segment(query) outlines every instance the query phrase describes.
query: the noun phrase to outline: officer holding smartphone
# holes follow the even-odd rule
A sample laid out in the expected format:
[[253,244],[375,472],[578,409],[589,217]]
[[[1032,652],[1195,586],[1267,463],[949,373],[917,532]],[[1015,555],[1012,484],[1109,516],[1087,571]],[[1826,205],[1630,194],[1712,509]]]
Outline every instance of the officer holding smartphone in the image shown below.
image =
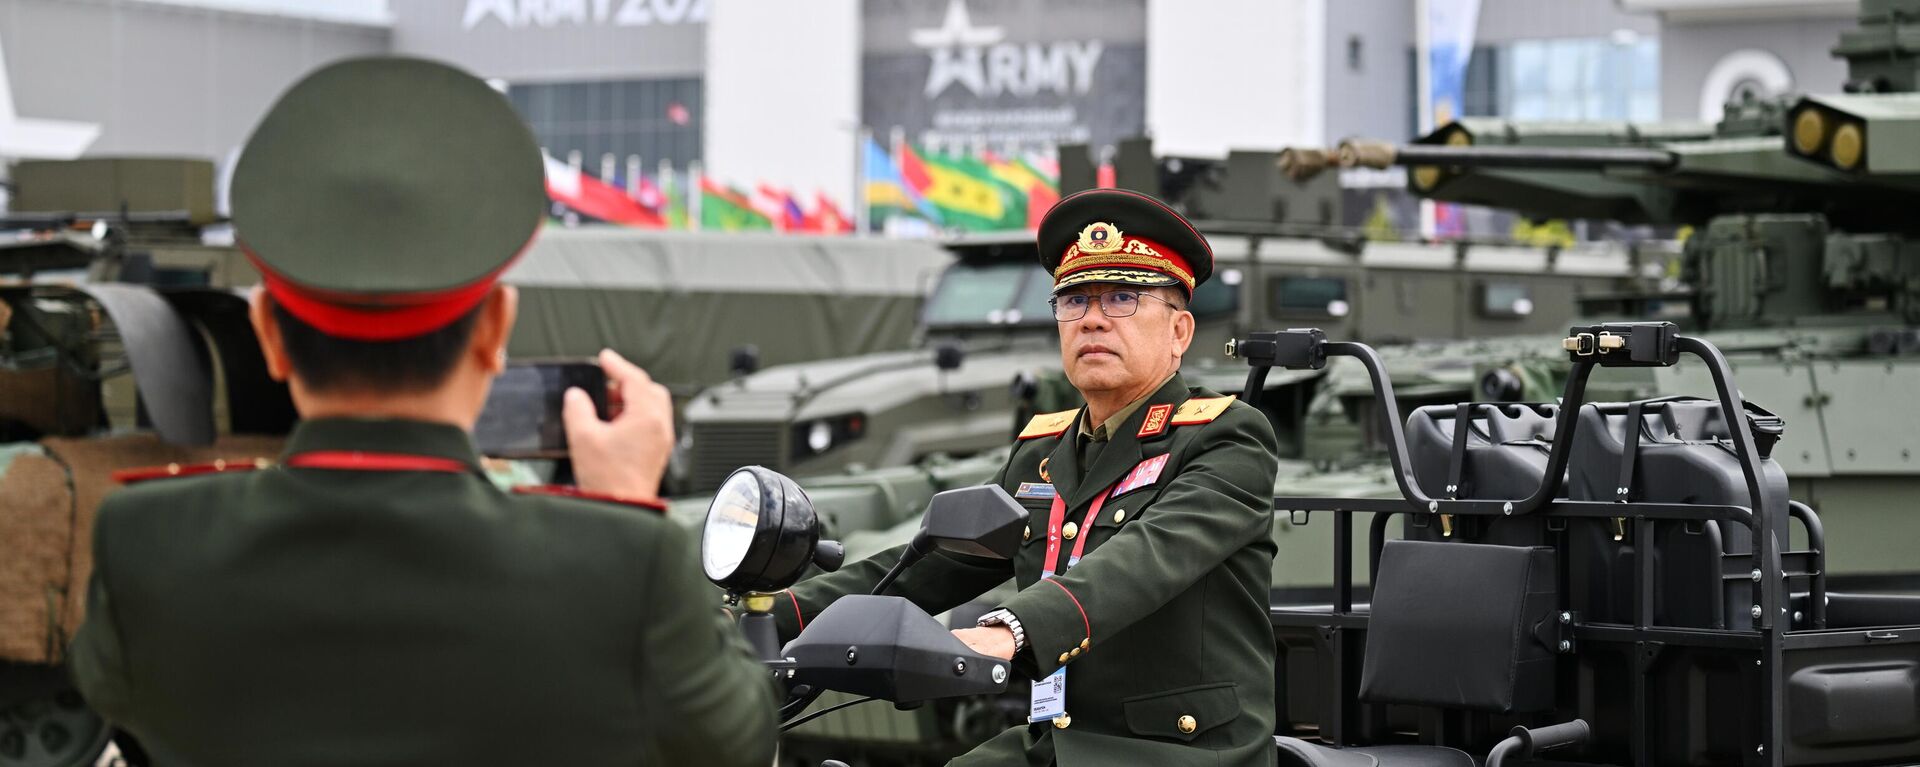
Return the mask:
[[505,493],[484,477],[470,435],[515,323],[516,292],[497,280],[537,233],[545,205],[542,159],[530,133],[502,96],[466,72],[423,60],[383,58],[337,62],[307,77],[282,97],[250,138],[233,176],[236,236],[263,276],[251,314],[272,377],[287,382],[302,419],[275,463],[138,470],[98,511],[87,615],[68,656],[80,690],[98,712],[139,739],[157,763],[173,765],[615,765],[650,764],[765,765],[772,762],[774,691],[764,671],[712,604],[691,539],[663,515],[657,492],[673,439],[669,394],[637,367],[609,351],[598,359],[625,409],[603,422],[584,391],[568,391],[564,414],[578,486]]

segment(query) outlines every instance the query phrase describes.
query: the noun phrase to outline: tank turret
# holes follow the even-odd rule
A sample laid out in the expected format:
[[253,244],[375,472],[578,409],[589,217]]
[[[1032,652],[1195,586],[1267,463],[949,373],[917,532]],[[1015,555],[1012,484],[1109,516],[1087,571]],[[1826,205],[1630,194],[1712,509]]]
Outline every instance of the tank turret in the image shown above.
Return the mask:
[[1747,96],[1729,104],[1719,124],[1531,123],[1473,117],[1451,122],[1404,145],[1350,138],[1334,150],[1289,150],[1281,159],[1289,173],[1307,177],[1327,167],[1406,168],[1410,193],[1437,201],[1503,208],[1534,218],[1572,218],[1694,227],[1684,253],[1682,278],[1694,289],[1694,319],[1708,329],[1842,323],[1920,323],[1920,269],[1910,266],[1920,254],[1920,222],[1911,214],[1920,196],[1920,27],[1902,24],[1920,16],[1920,0],[1867,0],[1861,5],[1859,29],[1845,33],[1833,53],[1849,62],[1845,92],[1760,99]]

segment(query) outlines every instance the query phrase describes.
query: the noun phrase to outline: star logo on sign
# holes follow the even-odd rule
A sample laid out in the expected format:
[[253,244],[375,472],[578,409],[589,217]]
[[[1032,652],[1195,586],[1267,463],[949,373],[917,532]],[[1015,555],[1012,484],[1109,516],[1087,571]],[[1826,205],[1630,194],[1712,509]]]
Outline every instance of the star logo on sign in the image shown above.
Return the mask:
[[925,91],[927,98],[936,97],[957,81],[976,95],[984,93],[987,86],[983,64],[984,47],[1000,43],[1006,34],[1002,27],[973,27],[965,0],[950,0],[942,26],[931,29],[915,29],[910,32],[910,38],[914,45],[929,50],[932,60]]
[[967,7],[964,0],[950,0],[941,28],[911,30],[910,38],[914,45],[924,48],[941,48],[954,46],[975,47],[991,45],[1004,39],[1004,29],[1000,27],[973,27]]

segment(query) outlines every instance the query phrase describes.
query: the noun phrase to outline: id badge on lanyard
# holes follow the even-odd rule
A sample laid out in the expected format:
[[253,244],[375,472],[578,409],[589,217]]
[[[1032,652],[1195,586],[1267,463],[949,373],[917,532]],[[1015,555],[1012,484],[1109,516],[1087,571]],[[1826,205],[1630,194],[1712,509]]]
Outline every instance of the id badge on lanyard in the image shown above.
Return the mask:
[[1065,714],[1066,667],[1062,666],[1046,677],[1032,683],[1029,722],[1036,723],[1050,721]]
[[[1066,514],[1066,502],[1063,495],[1055,495],[1051,506],[1046,550],[1041,577],[1045,579],[1054,577],[1063,540],[1063,526]],[[1095,497],[1079,526],[1075,539],[1075,544],[1067,561],[1059,570],[1063,571],[1077,564],[1083,554],[1086,541],[1091,535],[1091,528],[1109,494],[1104,491]]]
[[[1030,703],[1029,722],[1036,723],[1055,720],[1065,714],[1066,667],[1062,666],[1046,677],[1032,683]],[[1066,503],[1063,495],[1055,495],[1050,512],[1047,545],[1041,578],[1054,578],[1063,539],[1063,526],[1066,513]],[[1103,490],[1095,499],[1081,522],[1074,547],[1067,561],[1060,569],[1063,571],[1077,564],[1083,554],[1086,540],[1091,536],[1091,527],[1109,493]]]

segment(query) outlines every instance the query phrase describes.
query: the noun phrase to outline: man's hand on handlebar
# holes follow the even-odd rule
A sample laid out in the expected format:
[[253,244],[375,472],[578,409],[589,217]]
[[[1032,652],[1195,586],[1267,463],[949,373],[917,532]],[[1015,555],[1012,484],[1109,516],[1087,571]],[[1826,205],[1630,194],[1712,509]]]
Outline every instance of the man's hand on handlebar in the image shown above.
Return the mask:
[[1004,660],[1010,660],[1015,651],[1014,633],[1008,627],[1000,625],[953,630],[952,633],[976,653]]

